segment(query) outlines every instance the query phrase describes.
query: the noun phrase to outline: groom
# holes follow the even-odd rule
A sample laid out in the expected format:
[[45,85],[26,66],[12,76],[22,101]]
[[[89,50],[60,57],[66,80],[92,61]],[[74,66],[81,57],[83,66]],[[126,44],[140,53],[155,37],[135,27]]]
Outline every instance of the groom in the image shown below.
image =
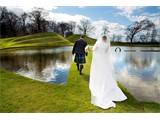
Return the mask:
[[84,35],[82,35],[81,34],[80,39],[76,40],[75,44],[74,44],[72,52],[73,56],[75,54],[74,62],[76,63],[78,71],[79,71],[80,75],[82,75],[83,64],[86,63],[85,54],[87,57],[87,51],[86,53],[85,49],[87,45],[87,43],[84,39]]

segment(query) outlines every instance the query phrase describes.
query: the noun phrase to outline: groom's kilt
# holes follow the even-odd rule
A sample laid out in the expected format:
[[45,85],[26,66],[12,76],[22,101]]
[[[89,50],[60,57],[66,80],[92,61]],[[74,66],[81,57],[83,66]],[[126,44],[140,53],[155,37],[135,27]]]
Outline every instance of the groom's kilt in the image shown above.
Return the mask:
[[85,55],[83,54],[76,54],[75,57],[74,62],[78,63],[79,64],[87,63],[86,62]]

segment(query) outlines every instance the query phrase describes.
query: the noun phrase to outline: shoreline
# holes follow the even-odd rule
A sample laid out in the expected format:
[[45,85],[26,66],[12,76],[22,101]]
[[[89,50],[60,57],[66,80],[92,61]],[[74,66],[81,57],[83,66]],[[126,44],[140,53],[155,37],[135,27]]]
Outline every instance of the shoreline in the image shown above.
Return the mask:
[[160,104],[151,102],[142,102],[138,101],[130,94],[126,88],[121,85],[122,84],[118,82],[119,86],[127,97],[128,99],[122,102],[116,102],[116,108],[112,108],[105,110],[102,109],[94,106],[90,103],[90,92],[88,87],[91,59],[92,61],[92,55],[90,52],[86,58],[87,62],[84,67],[84,73],[81,77],[78,72],[76,68],[76,65],[72,62],[69,73],[67,81],[67,84],[63,85],[45,83],[28,78],[18,75],[13,72],[5,71],[7,70],[0,69],[1,78],[0,79],[1,84],[0,85],[2,91],[1,98],[2,103],[0,107],[0,112],[19,112],[68,112],[73,113],[82,112],[93,113],[97,112],[99,113],[104,112],[121,113],[139,112],[137,113],[156,112],[160,112]]

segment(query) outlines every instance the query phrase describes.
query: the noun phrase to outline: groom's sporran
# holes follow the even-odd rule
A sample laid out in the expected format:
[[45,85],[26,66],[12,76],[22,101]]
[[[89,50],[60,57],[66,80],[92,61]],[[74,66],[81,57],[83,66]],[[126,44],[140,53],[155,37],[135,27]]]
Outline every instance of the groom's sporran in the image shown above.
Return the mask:
[[74,46],[73,47],[72,54],[74,55],[75,54],[74,62],[76,63],[78,71],[79,71],[80,75],[82,74],[83,66],[84,63],[85,65],[86,61],[85,56],[87,56],[87,51],[86,53],[85,49],[87,45],[87,43],[84,39],[84,35],[82,35],[81,34],[80,39],[76,40]]

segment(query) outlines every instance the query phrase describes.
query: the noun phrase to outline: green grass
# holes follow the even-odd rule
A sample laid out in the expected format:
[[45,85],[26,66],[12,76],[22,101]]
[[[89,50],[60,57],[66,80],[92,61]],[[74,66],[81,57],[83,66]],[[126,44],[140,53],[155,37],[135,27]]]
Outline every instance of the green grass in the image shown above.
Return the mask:
[[[42,48],[57,47],[64,46],[73,45],[74,42],[80,38],[80,36],[79,34],[75,34],[70,36],[66,38],[65,38],[60,35],[56,33],[51,33],[48,32],[44,33],[40,33],[29,35],[17,37],[4,38],[0,38],[0,50],[9,50],[26,49]],[[118,42],[112,42],[111,45],[114,46],[127,46],[138,47],[136,46],[143,47],[160,47],[160,44],[158,43],[152,43],[154,44],[149,43],[143,44],[145,43],[134,43],[134,44]],[[84,40],[90,45],[94,45],[96,41],[97,40],[86,36],[85,36]]]
[[[66,38],[69,40],[69,41],[73,43],[80,38],[80,35],[79,34],[75,34],[73,35],[72,35]],[[89,45],[93,45],[96,41],[97,40],[86,36],[85,35],[84,39]]]
[[85,66],[84,71],[84,75],[80,76],[76,70],[76,66],[73,62],[72,64],[68,78],[68,81],[66,85],[58,85],[54,84],[44,83],[30,79],[2,69],[0,69],[0,112],[160,112],[160,104],[143,102],[140,102],[134,99],[134,98],[123,86],[119,84],[119,85],[128,98],[126,101],[121,102],[117,102],[117,107],[106,110],[103,110],[90,104],[90,92],[88,87],[89,79],[89,74],[91,59],[92,57],[90,53],[87,58],[87,63]]
[[23,36],[19,37],[4,38],[2,39],[1,37],[0,42],[0,49],[15,48],[29,48],[46,47],[56,47],[63,46],[72,45],[72,43],[60,35],[55,33],[38,33],[36,34]]

